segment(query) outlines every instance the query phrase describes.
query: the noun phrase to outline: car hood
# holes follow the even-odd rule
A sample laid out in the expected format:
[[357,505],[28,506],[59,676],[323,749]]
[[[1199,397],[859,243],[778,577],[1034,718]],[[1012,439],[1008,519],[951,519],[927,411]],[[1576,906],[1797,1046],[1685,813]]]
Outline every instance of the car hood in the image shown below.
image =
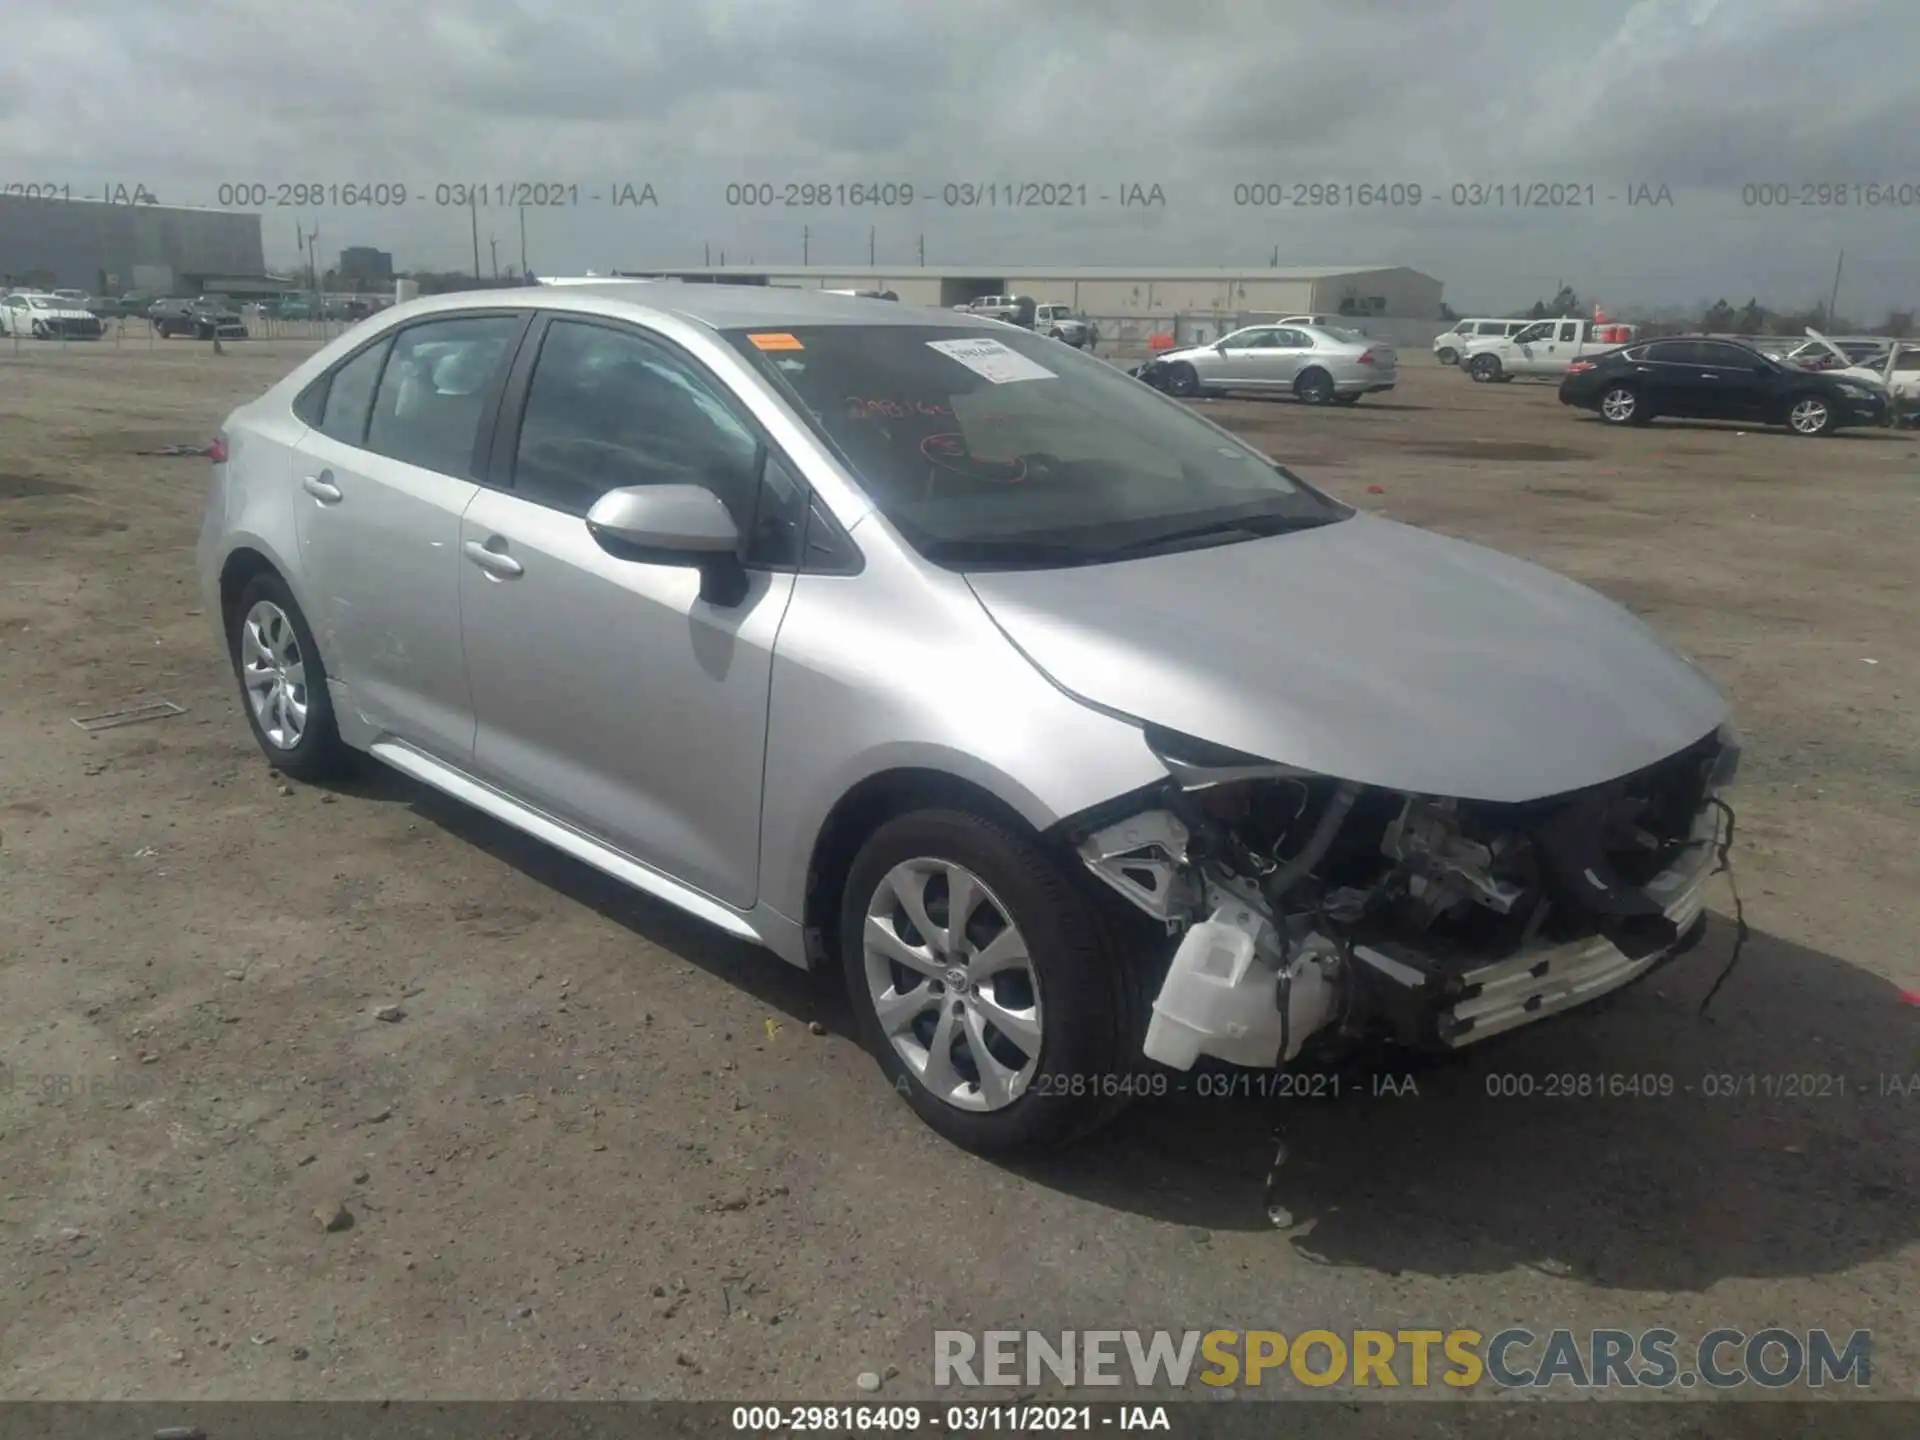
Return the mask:
[[1712,680],[1625,609],[1558,574],[1478,546],[1365,515],[1294,534],[1118,563],[1042,571],[973,572],[966,579],[999,628],[1054,683],[1088,703],[1239,751],[1336,778],[1402,791],[1498,802],[1534,800],[1614,779],[1661,760],[1711,732],[1728,717],[1726,703]]

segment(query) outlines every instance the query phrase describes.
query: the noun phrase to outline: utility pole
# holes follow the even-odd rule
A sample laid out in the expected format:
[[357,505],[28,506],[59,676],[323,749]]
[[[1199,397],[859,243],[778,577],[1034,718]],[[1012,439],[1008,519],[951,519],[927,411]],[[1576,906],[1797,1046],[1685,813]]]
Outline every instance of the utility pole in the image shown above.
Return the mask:
[[876,248],[876,227],[870,225],[869,242],[869,268],[875,267],[876,262],[875,258]]
[[712,250],[710,240],[703,243],[703,266],[711,268],[712,263]]
[[802,262],[804,267],[809,264],[810,252],[810,228],[803,225],[802,238]]
[[1835,312],[1837,304],[1837,296],[1844,264],[1844,250],[1842,248],[1837,264],[1826,315],[1826,322],[1830,329],[1835,325]]
[[307,233],[307,249],[310,275],[314,292],[319,292],[321,281],[321,274],[318,262],[317,240],[319,233],[317,226]]
[[925,240],[924,233],[921,233],[918,240],[918,257],[920,266],[924,267],[926,263]]
[[481,278],[478,242],[477,223],[477,198],[470,192],[470,221],[472,233],[473,259],[473,273],[476,280]]
[[500,279],[500,273],[497,255],[497,238],[490,235],[489,240],[492,275],[495,280]]
[[526,224],[526,206],[519,206],[520,253],[520,267],[523,277],[530,272],[527,253]]

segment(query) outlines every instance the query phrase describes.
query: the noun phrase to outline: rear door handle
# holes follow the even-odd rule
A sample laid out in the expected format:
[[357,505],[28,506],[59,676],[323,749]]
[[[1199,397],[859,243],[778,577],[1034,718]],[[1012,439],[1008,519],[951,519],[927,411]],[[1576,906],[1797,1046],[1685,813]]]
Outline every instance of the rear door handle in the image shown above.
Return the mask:
[[303,477],[302,487],[312,496],[324,504],[338,503],[343,497],[343,493],[332,481],[332,472],[323,470],[320,474]]
[[524,574],[524,567],[509,555],[490,549],[480,541],[470,540],[464,543],[463,550],[468,558],[492,575],[502,578],[513,578]]

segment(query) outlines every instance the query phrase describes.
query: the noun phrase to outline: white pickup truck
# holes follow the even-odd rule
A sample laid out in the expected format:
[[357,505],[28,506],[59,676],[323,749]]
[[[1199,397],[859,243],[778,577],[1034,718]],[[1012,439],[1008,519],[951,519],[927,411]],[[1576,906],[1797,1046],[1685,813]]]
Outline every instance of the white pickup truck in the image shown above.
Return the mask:
[[1570,362],[1619,348],[1632,341],[1635,327],[1574,318],[1541,320],[1508,337],[1483,339],[1470,343],[1459,357],[1460,368],[1478,383],[1503,382],[1518,377],[1562,379]]

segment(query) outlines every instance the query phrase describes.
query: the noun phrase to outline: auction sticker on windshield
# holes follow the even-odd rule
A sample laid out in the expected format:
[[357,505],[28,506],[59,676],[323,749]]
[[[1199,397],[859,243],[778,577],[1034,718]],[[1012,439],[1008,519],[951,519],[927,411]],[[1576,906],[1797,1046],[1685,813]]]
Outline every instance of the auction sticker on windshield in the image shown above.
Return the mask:
[[786,333],[755,333],[748,336],[749,340],[761,351],[796,351],[805,348],[796,336]]
[[996,340],[989,338],[927,342],[930,348],[947,355],[990,382],[1000,384],[1047,378],[1058,378],[1056,374]]

